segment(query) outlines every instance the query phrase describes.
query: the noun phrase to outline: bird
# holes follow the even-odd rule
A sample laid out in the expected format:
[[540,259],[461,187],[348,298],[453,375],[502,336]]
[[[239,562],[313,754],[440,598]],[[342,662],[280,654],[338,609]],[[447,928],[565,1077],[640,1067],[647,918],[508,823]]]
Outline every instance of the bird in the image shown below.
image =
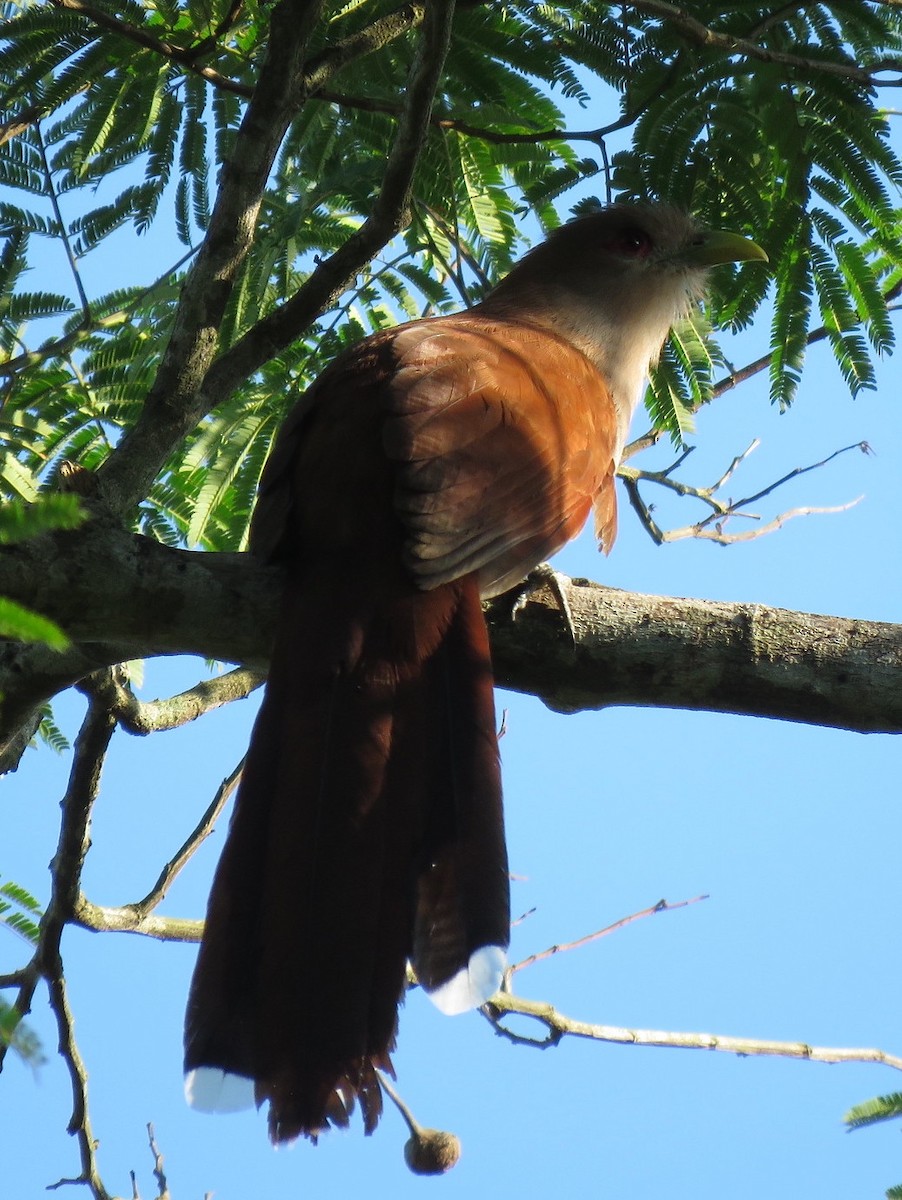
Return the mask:
[[710,267],[768,258],[756,243],[736,233],[711,229],[670,205],[615,203],[563,224],[523,257],[481,302],[458,314],[427,317],[371,334],[341,354],[307,390],[287,416],[262,475],[249,538],[252,554],[281,568],[284,586],[268,677],[210,898],[186,1013],[185,1060],[187,1101],[199,1110],[224,1111],[268,1103],[269,1134],[275,1144],[345,1126],[357,1104],[369,1135],[382,1115],[381,1071],[390,1073],[408,967],[439,1009],[452,1015],[484,1004],[502,982],[509,936],[509,889],[490,648],[481,601],[504,593],[581,531],[591,511],[600,550],[610,551],[617,527],[615,479],[632,417],[669,330],[703,296]]

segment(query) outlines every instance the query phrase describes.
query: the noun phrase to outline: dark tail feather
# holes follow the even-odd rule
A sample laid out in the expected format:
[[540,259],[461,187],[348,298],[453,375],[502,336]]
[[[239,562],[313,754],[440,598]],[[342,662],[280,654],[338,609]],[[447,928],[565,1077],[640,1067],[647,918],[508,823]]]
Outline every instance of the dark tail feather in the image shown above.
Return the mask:
[[[488,645],[475,580],[469,578],[424,594],[405,589],[361,613],[349,610],[348,596],[360,596],[359,579],[325,592],[321,576],[312,589],[291,585],[268,683],[208,908],[207,923],[188,1004],[185,1061],[191,1101],[201,1108],[230,1108],[270,1100],[270,1132],[275,1142],[345,1124],[358,1099],[367,1133],[375,1127],[383,1107],[376,1069],[390,1070],[406,962],[412,956],[422,982],[443,1008],[459,1010],[459,980],[454,1005],[442,1002],[446,987],[463,974],[481,946],[506,947],[508,935],[507,879]],[[472,1003],[481,1002],[498,983],[497,965],[490,977]]]
[[441,1010],[454,1014],[480,1005],[497,989],[509,938],[509,882],[501,803],[501,781],[488,636],[476,586],[464,588],[439,654],[431,665],[436,675],[431,691],[436,703],[433,737],[441,727],[441,762],[436,764],[426,831],[424,868],[419,875],[412,961],[418,979]]

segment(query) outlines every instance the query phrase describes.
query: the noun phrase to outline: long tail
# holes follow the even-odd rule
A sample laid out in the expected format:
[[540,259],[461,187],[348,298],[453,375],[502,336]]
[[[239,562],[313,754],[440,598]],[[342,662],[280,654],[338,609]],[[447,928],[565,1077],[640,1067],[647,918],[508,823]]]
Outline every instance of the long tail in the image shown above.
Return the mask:
[[215,878],[188,1006],[185,1054],[189,1099],[196,1107],[221,1110],[269,1100],[270,1135],[276,1142],[346,1124],[358,1098],[367,1133],[375,1127],[383,1107],[375,1068],[390,1070],[407,960],[440,1007],[453,1013],[483,1002],[497,986],[509,929],[508,886],[490,659],[485,625],[474,576],[422,593],[406,583],[361,600],[360,581],[309,575],[289,585],[286,606],[227,841]]

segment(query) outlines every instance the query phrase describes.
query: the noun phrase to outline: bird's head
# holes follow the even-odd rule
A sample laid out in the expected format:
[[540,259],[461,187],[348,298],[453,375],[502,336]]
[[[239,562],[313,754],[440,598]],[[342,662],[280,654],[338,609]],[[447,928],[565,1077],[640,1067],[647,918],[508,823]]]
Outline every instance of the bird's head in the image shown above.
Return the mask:
[[675,320],[692,301],[703,296],[708,271],[715,265],[751,260],[767,261],[766,252],[754,242],[738,233],[709,229],[683,211],[665,204],[615,204],[574,220],[553,231],[544,242],[529,252],[491,294],[490,302],[539,302],[540,295],[559,301],[568,293],[596,304],[614,319],[623,316],[622,304],[646,306],[658,292],[668,296]]
[[623,435],[643,392],[648,369],[655,362],[671,327],[704,295],[709,269],[720,264],[750,260],[767,261],[765,250],[738,233],[708,229],[691,216],[667,204],[615,204],[561,226],[520,261],[480,306],[486,314],[532,322],[553,330],[583,351],[597,366],[607,382],[620,417]]

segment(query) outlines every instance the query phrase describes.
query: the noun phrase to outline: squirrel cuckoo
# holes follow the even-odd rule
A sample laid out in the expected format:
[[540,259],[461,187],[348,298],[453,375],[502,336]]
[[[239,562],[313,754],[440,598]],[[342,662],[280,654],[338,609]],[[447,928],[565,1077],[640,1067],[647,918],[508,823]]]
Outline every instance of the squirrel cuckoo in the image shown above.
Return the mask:
[[268,1101],[272,1140],[316,1136],[330,1125],[346,1126],[356,1098],[369,1134],[382,1113],[377,1068],[389,1071],[408,960],[437,1007],[452,1014],[484,1003],[500,984],[509,932],[508,882],[489,644],[480,601],[508,589],[579,532],[592,509],[600,548],[609,551],[617,528],[614,476],[645,378],[672,325],[701,294],[709,266],[767,256],[757,245],[733,233],[707,231],[671,207],[615,205],[561,227],[522,260],[482,303],[459,315],[420,320],[372,335],[347,351],[325,371],[290,413],[265,470],[252,526],[252,551],[285,567],[285,590],[269,676],[210,901],[186,1020],[187,1095],[196,1108],[223,1111]]

